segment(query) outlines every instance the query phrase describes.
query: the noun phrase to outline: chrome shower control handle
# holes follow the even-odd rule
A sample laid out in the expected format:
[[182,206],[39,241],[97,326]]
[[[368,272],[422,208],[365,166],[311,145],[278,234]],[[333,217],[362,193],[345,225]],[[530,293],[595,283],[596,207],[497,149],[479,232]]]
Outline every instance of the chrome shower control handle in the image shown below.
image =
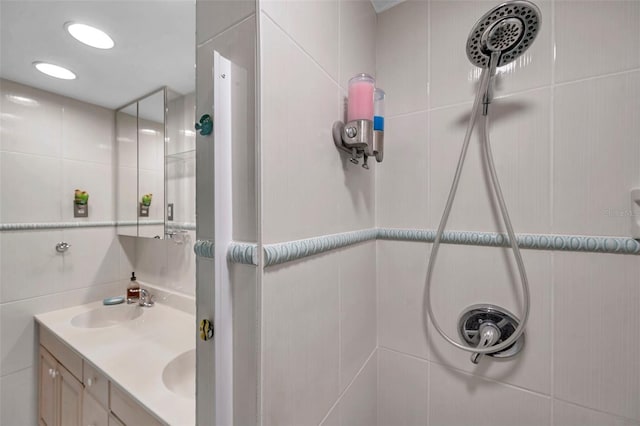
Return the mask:
[[[496,344],[500,338],[501,333],[497,326],[491,322],[488,322],[481,325],[479,331],[480,336],[480,340],[477,346],[479,348],[485,348],[490,347]],[[471,362],[474,364],[478,364],[483,355],[482,353],[473,353],[471,356]]]

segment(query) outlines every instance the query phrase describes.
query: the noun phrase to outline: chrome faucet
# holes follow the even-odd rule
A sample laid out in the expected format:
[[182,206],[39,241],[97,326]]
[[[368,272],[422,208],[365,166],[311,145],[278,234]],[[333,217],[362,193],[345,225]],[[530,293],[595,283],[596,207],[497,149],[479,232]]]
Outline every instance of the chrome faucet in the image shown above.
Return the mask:
[[154,304],[154,296],[146,289],[142,288],[140,289],[139,298],[139,305],[145,307],[152,307]]

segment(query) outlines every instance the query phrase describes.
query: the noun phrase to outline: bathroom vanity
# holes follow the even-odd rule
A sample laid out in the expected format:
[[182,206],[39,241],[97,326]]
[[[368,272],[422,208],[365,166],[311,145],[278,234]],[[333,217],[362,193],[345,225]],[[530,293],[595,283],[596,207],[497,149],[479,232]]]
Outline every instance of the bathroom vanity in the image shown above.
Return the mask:
[[38,405],[38,425],[54,426],[91,425],[98,426],[195,425],[195,360],[194,315],[158,303],[150,308],[132,305],[105,306],[97,302],[42,314],[36,316],[39,330]]

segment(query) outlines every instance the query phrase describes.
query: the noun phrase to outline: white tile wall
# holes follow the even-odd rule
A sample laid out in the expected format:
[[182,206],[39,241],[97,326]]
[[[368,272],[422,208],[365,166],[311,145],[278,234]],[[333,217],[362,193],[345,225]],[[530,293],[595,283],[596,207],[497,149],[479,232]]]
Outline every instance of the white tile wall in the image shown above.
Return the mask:
[[640,183],[640,145],[637,138],[640,133],[640,70],[632,72],[563,85],[555,88],[554,117],[554,232],[561,233],[628,236],[630,231],[630,219],[625,213],[629,208],[629,190]]
[[339,60],[339,1],[330,1],[314,0],[302,2],[269,0],[261,2],[262,11],[268,15],[275,23],[279,27],[289,34],[292,39],[334,80],[338,80]]
[[429,393],[430,401],[429,424],[436,425],[446,425],[509,426],[513,425],[526,426],[537,426],[550,424],[550,398],[504,385],[500,383],[487,381],[475,376],[444,368],[437,364],[431,363],[429,373]]
[[382,349],[378,350],[378,425],[385,425],[410,426],[426,425],[428,417],[429,381],[429,365],[427,361],[392,351]]
[[383,164],[376,168],[376,212],[377,226],[384,227],[411,228],[425,228],[429,225],[428,208],[429,150],[428,141],[429,115],[426,111],[387,119],[385,126],[385,155]]
[[37,368],[31,367],[0,377],[0,423],[8,425],[33,425],[37,424],[37,393],[35,385],[37,378]]
[[556,81],[561,82],[632,69],[640,67],[640,3],[636,1],[615,0],[611,1],[580,1],[560,0],[555,2],[555,29]]
[[638,426],[640,423],[632,420],[593,410],[576,405],[557,400],[553,401],[553,421],[555,426],[600,426],[604,425],[611,426]]
[[62,151],[62,119],[63,109],[59,97],[49,93],[15,83],[8,80],[0,79],[0,90],[2,94],[0,101],[1,118],[0,145],[2,151],[8,151],[33,154],[58,158]]
[[[640,263],[636,257],[591,254],[557,253],[555,257],[554,300],[554,369],[555,395],[563,400],[640,421],[640,407],[638,403],[640,392],[640,341],[636,338],[640,325],[640,314],[638,307],[640,296]],[[604,336],[600,340],[596,336]]]
[[[491,146],[495,165],[513,225],[518,232],[550,233],[550,150],[548,141],[550,132],[550,89],[543,89],[495,100],[490,118]],[[430,154],[428,166],[430,182],[430,228],[437,229],[448,196],[466,129],[471,107],[466,105],[431,111],[429,134]],[[483,161],[482,139],[477,136],[483,128],[479,119],[471,140],[456,198],[448,224],[448,229],[462,230],[505,231],[497,202],[494,197],[492,187],[488,184],[489,176]]]
[[[379,15],[376,30],[376,67],[377,85],[385,90],[387,94],[386,103],[386,114],[390,117],[400,114],[426,110],[428,105],[427,95],[428,91],[428,30],[429,26],[428,3],[422,0],[411,0],[402,5]],[[377,64],[386,64],[389,66],[381,66]],[[411,32],[405,29],[412,28]],[[390,125],[385,127],[391,129]]]
[[268,425],[318,425],[339,396],[340,356],[340,336],[339,271],[334,265],[339,259],[338,254],[332,253],[309,261],[293,262],[266,270],[262,281],[263,289],[262,301],[263,319],[262,357],[263,373],[262,397],[263,405],[263,424]]
[[377,354],[374,354],[365,365],[351,386],[342,397],[339,403],[340,411],[340,425],[345,426],[370,426],[378,424],[377,417],[377,393],[378,389]]
[[[333,122],[342,118],[342,104],[340,88],[335,79],[329,76],[284,32],[267,15],[262,14],[261,35],[263,46],[262,82],[262,154],[263,242],[278,242],[371,227],[374,221],[373,172],[350,164],[347,158],[339,153],[333,144],[331,129]],[[291,215],[305,219],[290,221]],[[290,64],[283,68],[282,63]]]
[[423,358],[427,357],[428,349],[423,319],[422,296],[429,252],[429,248],[426,244],[386,241],[377,241],[378,321],[378,337],[380,346],[393,349]]
[[[517,359],[506,361],[483,360],[478,367],[468,361],[469,354],[450,347],[430,327],[427,340],[423,328],[422,294],[429,250],[424,244],[378,241],[377,250],[379,369],[379,424],[426,424],[426,415],[411,415],[429,405],[429,424],[548,424],[637,424],[640,393],[637,304],[640,296],[640,263],[636,257],[593,254],[523,252],[530,279],[533,303],[525,350]],[[491,136],[496,164],[516,232],[628,236],[629,189],[640,184],[640,156],[638,118],[640,114],[640,8],[636,2],[561,1],[537,3],[543,13],[541,34],[524,57],[499,72],[492,115]],[[378,226],[437,228],[453,175],[479,74],[467,60],[463,45],[472,24],[498,1],[469,2],[432,0],[421,4],[406,2],[378,15],[376,73],[389,95],[385,161],[376,168],[376,213]],[[472,303],[495,303],[519,313],[518,278],[508,250],[444,245],[434,277],[436,314],[445,328],[455,336],[454,324],[461,310]],[[481,164],[479,138],[473,138],[448,229],[492,231],[504,229],[486,184],[487,175]],[[408,396],[418,394],[417,373],[426,374],[430,362],[430,393],[411,405]],[[605,335],[607,344],[619,349],[612,353],[590,344],[596,335]],[[411,375],[384,368],[395,357],[395,365],[415,365]],[[495,406],[497,399],[505,411],[484,413],[481,405]],[[407,81],[425,81],[407,90]],[[428,96],[419,89],[424,84],[429,86]],[[484,420],[468,417],[485,413]],[[425,15],[429,25],[418,23]],[[426,61],[429,72],[420,71]],[[597,22],[602,33],[596,37]]]
[[375,242],[368,242],[339,252],[340,284],[340,343],[341,361],[340,388],[342,392],[352,380],[377,345],[376,326],[376,270],[373,266],[376,256],[376,247]]

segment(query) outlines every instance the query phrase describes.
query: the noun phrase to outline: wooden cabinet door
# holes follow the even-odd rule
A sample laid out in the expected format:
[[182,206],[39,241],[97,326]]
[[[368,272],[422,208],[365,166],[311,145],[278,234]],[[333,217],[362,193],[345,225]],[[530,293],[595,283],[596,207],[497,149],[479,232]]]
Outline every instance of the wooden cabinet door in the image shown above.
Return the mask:
[[56,422],[57,388],[58,381],[56,380],[57,370],[57,362],[44,348],[40,347],[39,356],[39,393],[38,416],[38,422],[40,426],[56,426]]
[[59,373],[58,380],[60,381],[59,406],[59,425],[64,426],[80,426],[82,421],[82,407],[83,387],[82,383],[78,380],[65,368],[58,363],[58,369]]

